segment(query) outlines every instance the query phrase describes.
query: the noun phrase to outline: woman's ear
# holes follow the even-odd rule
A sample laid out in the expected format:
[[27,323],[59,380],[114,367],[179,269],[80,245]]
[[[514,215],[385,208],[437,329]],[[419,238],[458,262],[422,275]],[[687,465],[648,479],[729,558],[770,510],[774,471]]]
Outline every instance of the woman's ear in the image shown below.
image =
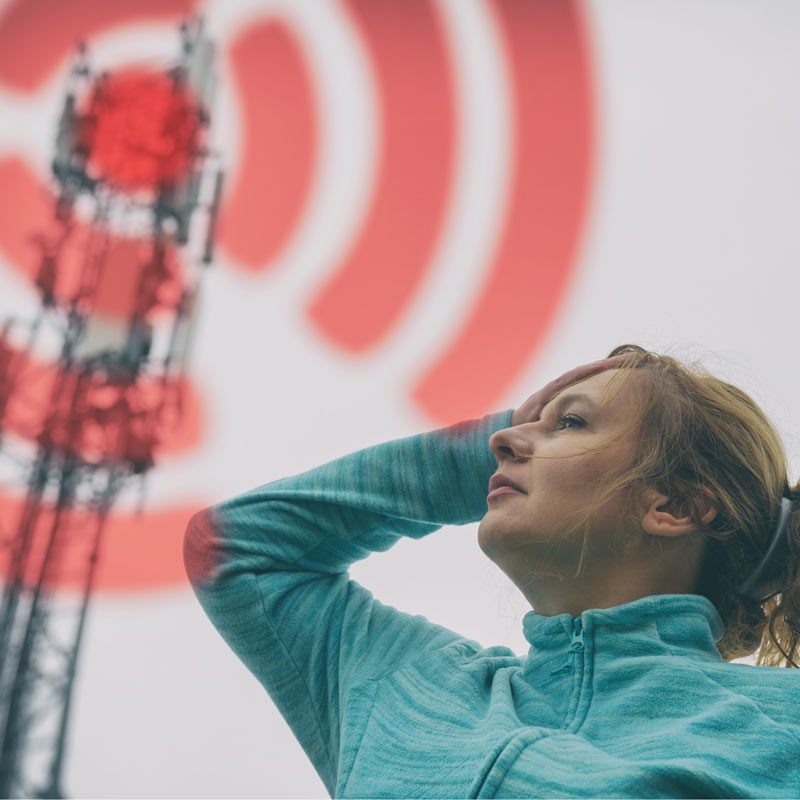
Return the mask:
[[691,503],[695,502],[697,514],[703,525],[708,525],[718,513],[710,493],[704,492],[705,497],[702,501],[688,501],[668,496],[651,489],[647,494],[646,511],[642,520],[642,527],[648,534],[667,536],[677,536],[696,530],[698,526],[691,512]]

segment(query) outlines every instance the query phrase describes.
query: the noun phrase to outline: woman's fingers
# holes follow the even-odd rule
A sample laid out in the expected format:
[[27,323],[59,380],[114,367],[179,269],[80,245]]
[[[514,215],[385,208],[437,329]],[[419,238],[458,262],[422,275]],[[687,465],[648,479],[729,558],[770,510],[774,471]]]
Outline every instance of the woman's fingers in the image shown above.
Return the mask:
[[558,378],[547,386],[555,385],[556,390],[564,387],[597,373],[620,365],[625,359],[625,355],[619,355],[608,359],[604,359],[574,368]]
[[626,355],[622,354],[614,357],[603,359],[573,368],[549,383],[531,396],[517,409],[513,412],[511,422],[512,426],[538,420],[541,411],[551,398],[563,388],[599,372],[618,367],[624,362]]

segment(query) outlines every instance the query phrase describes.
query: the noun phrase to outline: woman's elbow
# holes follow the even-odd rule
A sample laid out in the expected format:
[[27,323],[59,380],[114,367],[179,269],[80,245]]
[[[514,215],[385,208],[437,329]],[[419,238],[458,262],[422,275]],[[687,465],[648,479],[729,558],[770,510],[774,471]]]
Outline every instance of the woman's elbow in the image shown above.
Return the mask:
[[194,514],[189,521],[183,540],[183,559],[187,576],[192,585],[211,583],[218,573],[222,551],[218,520],[212,509],[208,508]]

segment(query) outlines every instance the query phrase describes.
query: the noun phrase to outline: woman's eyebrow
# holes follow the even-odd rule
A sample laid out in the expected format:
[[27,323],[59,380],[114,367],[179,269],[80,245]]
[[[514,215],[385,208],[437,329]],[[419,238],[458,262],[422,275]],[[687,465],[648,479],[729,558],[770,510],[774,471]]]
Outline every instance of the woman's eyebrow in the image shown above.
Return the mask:
[[542,411],[551,403],[555,402],[555,410],[560,411],[574,402],[583,401],[595,409],[599,406],[588,394],[580,392],[573,393],[561,394],[546,404]]

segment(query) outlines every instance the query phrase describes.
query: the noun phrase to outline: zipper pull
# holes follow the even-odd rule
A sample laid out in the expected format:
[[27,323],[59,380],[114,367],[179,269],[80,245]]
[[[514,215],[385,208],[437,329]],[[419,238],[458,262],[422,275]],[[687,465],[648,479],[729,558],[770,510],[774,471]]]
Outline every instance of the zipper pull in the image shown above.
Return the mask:
[[573,634],[573,638],[570,647],[574,652],[578,652],[584,650],[584,642],[581,617],[579,617],[574,619]]
[[584,643],[581,617],[574,618],[573,629],[573,635],[569,650],[568,662],[561,667],[550,672],[553,675],[570,672],[572,670],[575,653],[580,652],[584,649]]

